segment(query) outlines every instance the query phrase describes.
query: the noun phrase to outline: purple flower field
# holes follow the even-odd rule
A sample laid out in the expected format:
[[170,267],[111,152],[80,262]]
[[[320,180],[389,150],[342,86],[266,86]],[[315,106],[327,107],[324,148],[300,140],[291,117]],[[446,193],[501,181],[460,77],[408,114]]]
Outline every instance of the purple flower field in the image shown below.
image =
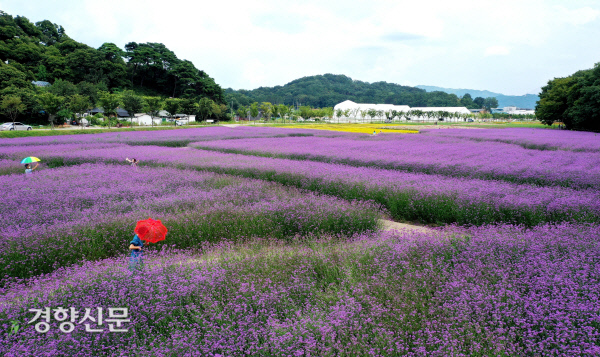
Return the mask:
[[515,144],[527,148],[542,150],[566,150],[586,152],[600,152],[600,138],[597,133],[559,130],[547,130],[516,128],[507,128],[505,129],[496,129],[474,130],[466,129],[436,130],[424,129],[423,132],[427,135],[442,137],[467,139],[477,141],[489,141]]
[[[367,356],[600,356],[600,161],[597,143],[590,134],[551,130],[438,130],[416,135],[368,135],[295,129],[214,127],[195,129],[0,139],[0,356]],[[86,309],[128,308],[130,321],[125,323],[126,332],[110,332],[107,319],[97,332],[89,332],[81,322],[66,334],[53,313],[46,333],[35,331],[31,309],[62,308],[79,310],[79,321]],[[145,248],[145,265],[139,272],[128,270],[128,248],[137,219],[158,218],[170,229],[166,240]],[[424,233],[412,231],[383,231],[380,219],[440,224]],[[27,178],[19,161],[28,155],[41,158],[41,167]],[[139,158],[139,167],[131,167],[124,158]]]
[[347,199],[373,200],[385,206],[392,216],[398,219],[417,220],[427,223],[444,223],[479,224],[504,222],[533,225],[545,222],[575,221],[596,222],[600,220],[600,193],[593,189],[576,190],[562,187],[545,187],[496,181],[461,178],[398,171],[309,161],[258,157],[238,154],[230,154],[186,148],[169,148],[153,146],[131,146],[120,144],[97,144],[111,146],[90,150],[88,146],[81,144],[58,145],[52,151],[38,147],[31,147],[31,151],[14,148],[8,149],[14,157],[30,152],[50,162],[57,159],[60,164],[76,164],[99,161],[110,163],[125,163],[123,157],[138,157],[143,164],[197,169],[273,181]]
[[228,176],[169,168],[135,168],[121,165],[85,164],[42,171],[31,177],[19,175],[0,176],[0,186],[7,188],[0,203],[0,266],[4,276],[23,277],[51,271],[60,266],[122,254],[132,237],[136,221],[151,216],[168,222],[171,233],[168,244],[193,248],[201,242],[257,236],[283,239],[308,233],[349,234],[376,229],[379,214],[375,206],[367,203],[352,203],[331,197],[321,196],[272,183]]
[[0,159],[0,175],[3,175],[15,173],[23,173],[24,171],[24,166],[16,163],[15,160],[4,159]]
[[[600,156],[598,152],[546,151],[527,149],[517,145],[493,141],[475,141],[459,137],[441,137],[437,135],[408,135],[387,134],[374,137],[361,136],[338,138],[311,137],[273,138],[251,138],[193,143],[190,145],[202,148],[234,153],[248,154],[348,164],[356,166],[370,166],[388,169],[446,175],[456,177],[466,177],[543,185],[558,185],[574,188],[590,188],[600,189]],[[464,130],[461,132],[476,132],[488,130]],[[455,130],[436,130],[446,132],[452,132]],[[577,138],[573,137],[572,142],[576,144]],[[499,130],[498,134],[499,136],[505,131]],[[594,137],[599,143],[600,137]]]
[[[411,234],[389,233],[356,236],[347,242],[316,240],[310,244],[263,240],[241,245],[222,243],[206,249],[202,256],[181,252],[158,252],[148,257],[145,274],[136,279],[123,267],[125,259],[110,259],[57,271],[51,274],[4,287],[0,300],[0,354],[7,356],[71,355],[76,356],[136,354],[162,356],[204,355],[208,356],[279,355],[284,356],[363,355],[386,356],[533,355],[598,355],[600,351],[600,269],[600,226],[567,225],[543,226],[524,231],[514,226],[485,227],[468,229],[450,228],[435,234]],[[37,333],[29,322],[34,314],[28,309],[49,307],[102,308],[129,306],[130,322],[124,324],[128,331],[123,333],[109,333],[105,322],[104,333],[87,333],[81,324],[68,334],[61,332],[57,322],[52,319],[48,333]]]
[[188,142],[254,137],[272,137],[277,136],[281,137],[302,135],[335,137],[346,136],[353,136],[357,134],[305,129],[294,129],[263,127],[249,127],[245,126],[233,127],[213,127],[148,131],[144,130],[107,133],[33,137],[9,138],[0,138],[0,147],[7,146],[44,145],[83,143],[124,143],[132,145],[148,145],[146,144],[173,146],[185,146]]

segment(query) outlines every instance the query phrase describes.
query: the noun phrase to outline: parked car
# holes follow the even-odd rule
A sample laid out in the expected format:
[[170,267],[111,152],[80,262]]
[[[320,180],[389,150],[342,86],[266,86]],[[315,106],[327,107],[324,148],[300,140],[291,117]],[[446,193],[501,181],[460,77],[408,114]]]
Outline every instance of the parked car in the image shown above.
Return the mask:
[[180,126],[187,125],[187,121],[183,120],[175,120],[175,126]]
[[12,131],[13,130],[32,130],[32,127],[28,125],[18,122],[8,122],[1,125],[0,126],[0,131],[4,131],[8,130]]
[[84,119],[80,119],[80,121],[73,120],[69,123],[74,126],[78,126],[81,125],[85,127],[89,127],[90,125],[87,119],[83,118]]

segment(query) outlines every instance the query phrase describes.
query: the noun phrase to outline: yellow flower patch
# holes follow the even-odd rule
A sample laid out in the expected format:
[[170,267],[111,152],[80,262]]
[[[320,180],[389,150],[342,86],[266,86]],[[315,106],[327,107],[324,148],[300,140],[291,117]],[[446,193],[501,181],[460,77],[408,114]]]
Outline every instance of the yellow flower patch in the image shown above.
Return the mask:
[[389,124],[385,127],[381,124],[359,124],[345,123],[343,124],[296,124],[281,126],[278,127],[302,129],[312,129],[336,131],[351,132],[358,133],[373,134],[374,130],[377,134],[382,133],[395,133],[399,134],[414,133],[419,133],[419,130],[393,129],[389,129],[390,125]]

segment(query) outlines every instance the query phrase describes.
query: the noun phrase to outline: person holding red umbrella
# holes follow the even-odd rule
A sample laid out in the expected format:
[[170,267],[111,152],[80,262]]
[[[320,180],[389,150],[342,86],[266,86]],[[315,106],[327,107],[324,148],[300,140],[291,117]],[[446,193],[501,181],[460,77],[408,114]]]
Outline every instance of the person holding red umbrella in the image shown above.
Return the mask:
[[149,242],[144,242],[139,238],[136,233],[134,237],[130,244],[129,248],[131,251],[129,266],[129,270],[133,272],[137,270],[143,270],[143,251],[142,249],[144,245],[147,246],[149,245]]
[[143,269],[143,253],[142,248],[150,243],[155,243],[165,239],[168,231],[166,227],[162,224],[160,220],[156,220],[149,218],[145,220],[138,221],[134,230],[135,234],[134,238],[130,243],[129,249],[131,250],[129,269],[133,272]]

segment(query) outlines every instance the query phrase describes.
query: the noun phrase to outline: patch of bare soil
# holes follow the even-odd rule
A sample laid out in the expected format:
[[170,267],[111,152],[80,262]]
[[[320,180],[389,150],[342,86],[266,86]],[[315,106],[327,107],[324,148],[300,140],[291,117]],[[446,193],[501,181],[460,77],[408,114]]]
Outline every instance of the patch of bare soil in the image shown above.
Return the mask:
[[410,230],[423,233],[434,232],[434,230],[430,228],[422,226],[396,222],[388,220],[380,220],[383,225],[383,230],[386,231],[396,230],[403,231]]

